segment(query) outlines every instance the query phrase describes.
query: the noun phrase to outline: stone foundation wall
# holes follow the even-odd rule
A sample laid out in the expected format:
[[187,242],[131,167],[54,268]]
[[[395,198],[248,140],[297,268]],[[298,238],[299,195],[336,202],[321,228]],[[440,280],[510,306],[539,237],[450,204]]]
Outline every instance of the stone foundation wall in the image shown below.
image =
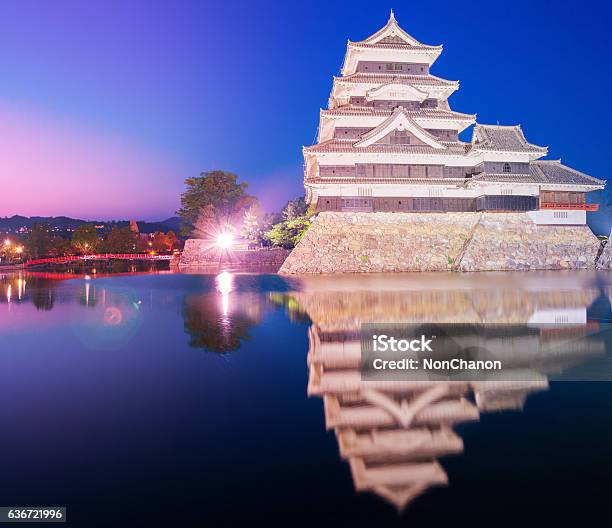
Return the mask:
[[197,239],[188,239],[186,243],[178,264],[179,270],[203,268],[209,268],[213,266],[224,266],[242,267],[249,269],[265,268],[276,272],[281,266],[289,254],[289,250],[278,248],[265,248],[250,251],[244,250],[222,250],[215,246],[209,241]]
[[465,271],[593,268],[600,243],[587,226],[537,226],[526,213],[348,213],[324,212],[319,214],[301,241],[285,261],[280,270],[281,274],[318,273],[403,272],[410,271]]
[[303,273],[441,271],[452,269],[463,249],[479,217],[476,213],[461,212],[440,214],[434,213],[354,213],[322,212],[317,217],[305,235],[282,266],[280,272],[288,274]]
[[600,242],[588,226],[548,225],[536,225],[526,213],[484,213],[475,230],[466,251],[458,265],[459,270],[468,271],[578,269],[595,267],[595,260],[600,247]]

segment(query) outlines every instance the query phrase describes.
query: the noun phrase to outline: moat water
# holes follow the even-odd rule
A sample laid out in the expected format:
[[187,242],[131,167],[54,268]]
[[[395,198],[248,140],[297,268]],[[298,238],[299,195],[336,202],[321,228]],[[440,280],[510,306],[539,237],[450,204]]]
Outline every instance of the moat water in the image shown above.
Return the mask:
[[401,427],[386,425],[376,432],[364,424],[353,429],[367,441],[391,434],[367,460],[369,470],[360,472],[357,462],[338,448],[343,429],[325,428],[337,402],[352,408],[365,405],[356,394],[338,391],[323,399],[316,358],[340,344],[348,346],[363,322],[474,322],[531,325],[561,323],[580,330],[604,328],[611,320],[612,274],[600,272],[503,273],[292,278],[234,273],[187,275],[163,273],[67,278],[59,274],[2,275],[0,284],[0,505],[67,506],[70,526],[218,526],[265,520],[270,524],[328,526],[440,525],[469,518],[472,525],[488,524],[499,516],[606,515],[612,478],[612,382],[583,381],[610,367],[612,354],[607,341],[552,366],[547,386],[525,391],[522,410],[497,397],[498,409],[481,409],[479,419],[457,423],[452,429],[463,444],[451,454],[432,457],[447,477],[446,486],[422,485],[427,479],[409,465],[432,461],[421,451],[411,459],[400,442]]

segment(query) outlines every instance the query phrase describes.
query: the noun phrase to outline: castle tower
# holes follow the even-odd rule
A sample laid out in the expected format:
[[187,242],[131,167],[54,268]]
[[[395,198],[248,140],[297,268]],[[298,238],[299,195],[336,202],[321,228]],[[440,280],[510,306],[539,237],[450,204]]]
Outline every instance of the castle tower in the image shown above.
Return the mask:
[[308,202],[316,205],[316,211],[367,212],[527,211],[535,224],[586,224],[586,211],[596,210],[597,204],[586,204],[585,193],[603,188],[604,182],[561,164],[560,160],[541,160],[547,153],[547,148],[529,143],[519,125],[509,126],[475,124],[470,142],[461,141],[458,134],[476,123],[476,115],[457,112],[451,109],[449,98],[459,87],[459,82],[432,75],[431,70],[443,47],[423,44],[400,27],[392,12],[386,26],[364,40],[348,43],[340,77],[334,77],[328,108],[321,110],[317,144],[303,148],[305,163],[304,183]]

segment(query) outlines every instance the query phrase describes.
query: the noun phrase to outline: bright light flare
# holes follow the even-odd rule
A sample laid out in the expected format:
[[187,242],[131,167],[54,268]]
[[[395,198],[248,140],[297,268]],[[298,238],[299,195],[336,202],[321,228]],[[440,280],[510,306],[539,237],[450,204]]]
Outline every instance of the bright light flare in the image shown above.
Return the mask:
[[233,275],[226,271],[224,271],[217,276],[217,287],[219,291],[223,294],[228,294],[232,291]]
[[216,277],[217,283],[217,290],[221,293],[222,297],[222,311],[224,316],[227,316],[229,309],[229,294],[232,290],[233,282],[233,275],[225,270]]
[[4,246],[8,247],[9,245],[10,247],[11,243],[10,239],[5,239],[4,242]]
[[233,245],[234,241],[233,237],[230,233],[224,232],[225,233],[220,233],[217,237],[216,244],[222,249],[228,249]]

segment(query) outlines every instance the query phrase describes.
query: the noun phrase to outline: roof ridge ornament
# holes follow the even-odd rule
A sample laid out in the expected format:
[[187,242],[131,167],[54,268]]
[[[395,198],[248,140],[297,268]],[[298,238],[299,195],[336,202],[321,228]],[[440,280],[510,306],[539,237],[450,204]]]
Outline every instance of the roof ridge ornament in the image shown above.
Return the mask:
[[395,21],[395,18],[393,9],[391,7],[390,12],[390,16],[389,20],[391,21],[391,20]]

